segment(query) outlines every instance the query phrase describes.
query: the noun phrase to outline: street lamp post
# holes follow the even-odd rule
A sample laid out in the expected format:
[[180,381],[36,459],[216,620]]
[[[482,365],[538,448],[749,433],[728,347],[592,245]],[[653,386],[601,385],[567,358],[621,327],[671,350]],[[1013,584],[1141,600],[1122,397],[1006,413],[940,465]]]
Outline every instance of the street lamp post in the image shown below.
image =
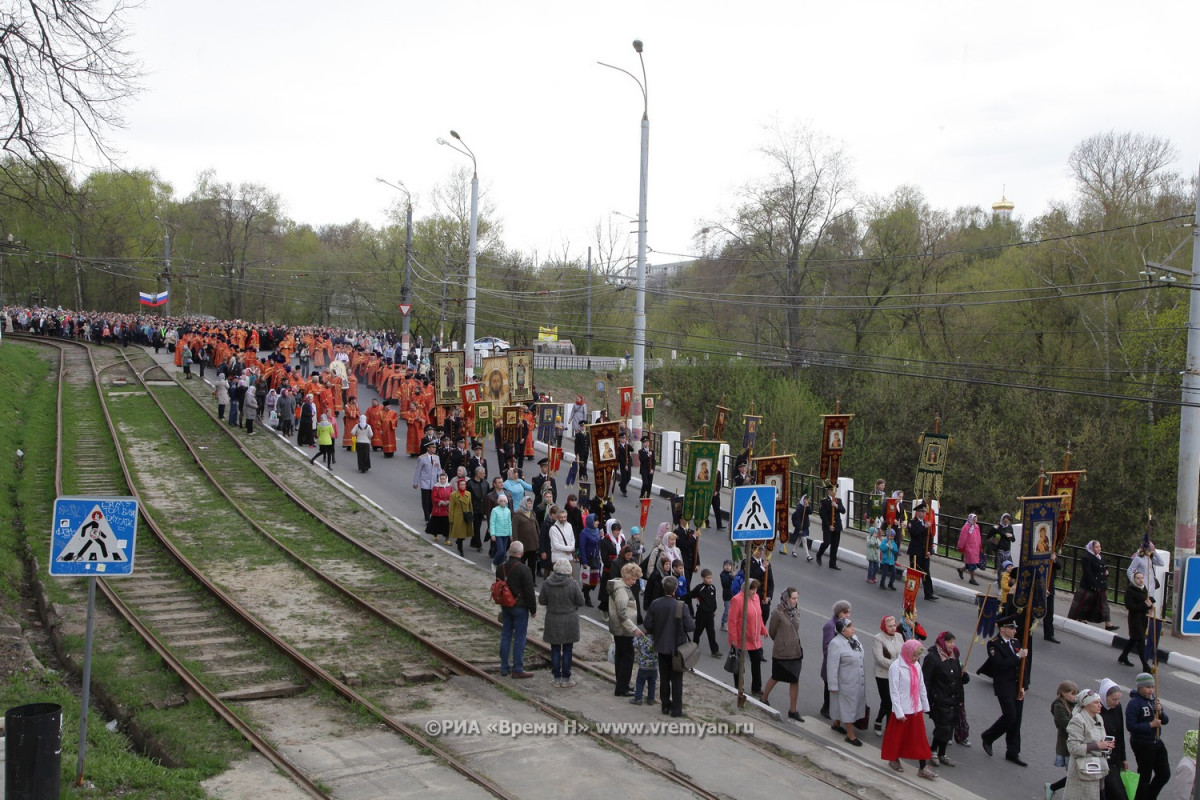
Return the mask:
[[411,252],[412,248],[412,220],[413,208],[410,194],[403,182],[398,180],[395,184],[377,177],[377,181],[403,192],[406,198],[406,227],[405,250],[405,273],[401,300],[405,305],[409,306],[409,310],[402,314],[402,342],[407,342],[410,337],[412,266]]
[[164,271],[163,273],[165,289],[167,293],[167,300],[163,307],[164,315],[169,317],[171,312],[171,297],[170,293],[171,271],[170,230],[170,226],[156,214],[153,218],[162,225],[164,230]]
[[627,70],[602,62],[597,63],[624,73],[633,78],[641,90],[644,106],[641,124],[638,228],[638,246],[635,303],[633,361],[634,392],[639,404],[634,411],[633,424],[635,437],[640,437],[642,420],[639,403],[645,388],[645,352],[646,330],[645,299],[646,292],[647,212],[649,125],[648,114],[648,84],[644,62],[642,41],[635,39],[632,46],[638,55],[642,70],[642,79]]
[[476,309],[478,202],[479,188],[476,157],[457,132],[451,129],[450,135],[462,145],[461,149],[453,144],[441,138],[437,140],[439,144],[446,145],[472,159],[473,171],[471,186],[471,197],[466,308],[463,350],[469,354],[469,361],[472,371],[475,366],[475,354],[474,349]]

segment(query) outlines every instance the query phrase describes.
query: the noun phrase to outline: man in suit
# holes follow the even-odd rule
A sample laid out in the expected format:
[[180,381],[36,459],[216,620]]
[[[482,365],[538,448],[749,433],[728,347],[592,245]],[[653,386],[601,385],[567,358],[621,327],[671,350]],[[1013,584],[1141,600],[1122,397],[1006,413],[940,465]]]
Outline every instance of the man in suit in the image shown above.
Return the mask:
[[992,677],[994,693],[1000,706],[1001,715],[981,736],[983,749],[988,756],[992,756],[992,744],[1002,736],[1006,739],[1006,760],[1021,766],[1028,766],[1020,757],[1020,731],[1025,691],[1029,686],[1030,670],[1027,664],[1021,681],[1021,663],[1029,654],[1028,650],[1022,648],[1016,637],[1018,625],[1014,616],[1008,616],[998,620],[999,635],[989,641],[987,647],[987,659],[976,673]]
[[425,521],[428,522],[433,508],[432,497],[432,489],[437,479],[437,475],[443,471],[440,461],[436,453],[437,444],[436,440],[428,440],[425,444],[425,454],[419,457],[413,480],[413,489],[419,489],[421,493],[421,499]]
[[[469,462],[471,455],[466,445],[466,440],[464,436],[458,436],[455,449],[449,454],[447,475],[455,475],[459,467],[469,468]],[[473,470],[468,469],[468,475],[473,475]]]
[[681,617],[677,620],[675,616],[676,608],[680,601],[675,598],[677,579],[673,574],[663,578],[662,594],[649,605],[644,616],[645,633],[653,638],[659,661],[659,689],[662,714],[680,718],[683,713],[682,702],[683,672],[675,671],[673,665],[673,656],[680,639],[689,641],[690,637],[680,635],[679,624],[687,634],[695,630],[695,621],[689,608],[684,603]]
[[932,577],[930,573],[930,555],[931,543],[930,532],[925,521],[927,508],[923,500],[918,502],[914,509],[914,516],[908,525],[909,542],[908,551],[910,566],[923,572],[925,576],[922,583],[925,600],[935,601],[940,598],[934,594]]
[[483,467],[485,479],[488,473],[488,469],[483,450],[483,445],[481,441],[477,440],[473,442],[472,454],[467,463],[469,475],[474,475],[477,468]]
[[642,446],[638,453],[639,463],[639,470],[642,482],[639,498],[648,498],[652,496],[653,477],[656,466],[656,457],[650,446],[650,438],[647,434],[641,438]]
[[627,487],[631,479],[632,469],[632,449],[628,443],[626,434],[623,429],[619,434],[617,449],[617,457],[620,476],[618,485],[623,497],[627,496]]
[[550,491],[553,502],[557,503],[557,486],[556,479],[548,474],[548,458],[544,457],[537,462],[540,469],[540,473],[532,479],[531,484],[535,502],[542,497],[545,491]]
[[836,487],[831,481],[825,481],[826,496],[820,501],[819,514],[822,521],[822,541],[816,556],[818,566],[822,566],[822,558],[828,548],[829,552],[829,569],[841,570],[837,563],[837,556],[840,545],[840,538],[843,527],[841,515],[847,513],[841,500],[836,495]]

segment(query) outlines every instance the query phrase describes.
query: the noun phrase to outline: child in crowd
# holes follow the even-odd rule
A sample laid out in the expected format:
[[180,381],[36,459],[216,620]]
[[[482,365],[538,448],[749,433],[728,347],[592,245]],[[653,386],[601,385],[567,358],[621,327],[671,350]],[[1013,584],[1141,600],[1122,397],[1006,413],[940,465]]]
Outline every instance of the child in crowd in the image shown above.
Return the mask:
[[885,537],[881,540],[879,547],[879,562],[880,562],[878,583],[881,590],[888,589],[895,590],[896,562],[899,552],[899,546],[896,540],[896,532],[894,528],[888,528],[885,533]]
[[868,529],[868,534],[866,542],[866,554],[868,563],[867,582],[873,584],[877,582],[877,576],[879,572],[881,553],[881,541],[878,524],[877,522],[873,522]]
[[927,640],[927,633],[917,620],[917,609],[914,607],[904,611],[898,625],[898,629],[905,641],[912,639],[923,641]]
[[685,567],[683,561],[679,559],[675,559],[672,563],[672,574],[676,577],[677,581],[676,594],[676,598],[685,602],[689,612],[694,614],[694,610],[690,595],[689,578],[691,577],[685,574]]
[[724,607],[721,624],[721,630],[727,630],[727,623],[730,604],[734,594],[733,587],[734,574],[733,573],[733,562],[727,558],[723,563],[720,577],[722,589],[722,599]]
[[658,656],[654,647],[653,638],[648,635],[634,637],[635,658],[638,665],[634,694],[630,702],[635,705],[643,705],[643,690],[646,689],[646,702],[653,706],[656,699],[656,687],[658,671]]
[[645,555],[641,534],[641,529],[638,525],[631,528],[631,535],[628,543],[633,553],[633,563],[640,564]]
[[710,569],[705,568],[700,572],[702,581],[689,593],[691,598],[697,598],[697,608],[695,616],[695,629],[693,642],[699,644],[702,632],[707,632],[710,651],[713,657],[721,657],[721,652],[715,636],[716,588],[713,581],[713,576]]

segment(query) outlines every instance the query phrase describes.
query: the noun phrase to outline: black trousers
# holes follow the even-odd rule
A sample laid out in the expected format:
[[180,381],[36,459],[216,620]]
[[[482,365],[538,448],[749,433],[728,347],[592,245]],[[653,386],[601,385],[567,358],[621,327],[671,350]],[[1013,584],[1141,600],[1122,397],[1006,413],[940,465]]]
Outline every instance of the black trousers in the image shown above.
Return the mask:
[[579,476],[587,475],[587,464],[589,453],[588,438],[586,434],[580,433],[574,435],[574,450],[579,469]]
[[1001,716],[988,729],[983,732],[982,737],[985,741],[994,742],[1004,735],[1006,742],[1006,756],[1013,757],[1019,756],[1021,747],[1020,729],[1022,720],[1023,702],[1018,700],[1014,697],[997,697],[1001,712]]
[[425,521],[428,522],[430,518],[433,508],[432,493],[432,489],[421,489],[421,502]]
[[674,716],[682,716],[682,709],[683,673],[675,670],[673,663],[673,654],[659,653],[659,690],[662,709]]
[[1170,770],[1168,754],[1164,742],[1158,741],[1150,744],[1130,743],[1136,759],[1139,777],[1138,788],[1134,800],[1151,800],[1157,797],[1170,779]]
[[909,556],[911,566],[925,573],[922,585],[925,599],[931,599],[934,595],[934,590],[930,568],[930,557],[924,554],[914,553]]
[[632,475],[631,470],[624,467],[622,467],[620,473],[619,488],[623,496],[625,494]]
[[833,533],[824,532],[823,536],[823,540],[818,550],[817,557],[819,561],[824,555],[827,549],[829,550],[829,565],[832,567],[837,565],[837,556],[840,545],[841,530]]
[[1046,615],[1042,618],[1043,635],[1045,640],[1049,640],[1055,637],[1054,621],[1055,607],[1055,593],[1052,591],[1047,594],[1046,601]]
[[619,696],[631,690],[630,682],[632,675],[634,660],[633,636],[614,636],[615,694]]
[[717,642],[715,634],[715,614],[706,612],[698,612],[695,617],[695,628],[693,641],[698,644],[700,642],[702,633],[707,633],[711,653],[716,654],[720,654],[720,648]]
[[880,698],[880,703],[878,712],[875,719],[876,726],[880,724],[887,719],[892,710],[892,703],[890,695],[889,679],[876,676],[875,680]]

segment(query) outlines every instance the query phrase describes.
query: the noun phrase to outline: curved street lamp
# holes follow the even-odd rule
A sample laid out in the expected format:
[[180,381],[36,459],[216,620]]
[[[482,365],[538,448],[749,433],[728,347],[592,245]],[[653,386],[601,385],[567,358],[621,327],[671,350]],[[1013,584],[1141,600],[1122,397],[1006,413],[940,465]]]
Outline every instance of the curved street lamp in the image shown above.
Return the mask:
[[408,306],[408,311],[402,313],[402,344],[407,348],[410,335],[411,302],[410,298],[412,279],[412,261],[411,257],[412,241],[412,219],[413,207],[410,193],[400,179],[393,183],[377,176],[376,181],[404,193],[406,200],[406,228],[405,251],[405,269],[404,282],[402,288],[402,303]]
[[476,274],[477,252],[478,202],[478,178],[476,157],[457,131],[451,129],[450,134],[462,147],[457,146],[439,137],[437,142],[471,158],[473,169],[471,188],[471,196],[466,311],[464,334],[464,350],[469,354],[471,370],[475,368],[475,354],[474,350],[476,307]]

